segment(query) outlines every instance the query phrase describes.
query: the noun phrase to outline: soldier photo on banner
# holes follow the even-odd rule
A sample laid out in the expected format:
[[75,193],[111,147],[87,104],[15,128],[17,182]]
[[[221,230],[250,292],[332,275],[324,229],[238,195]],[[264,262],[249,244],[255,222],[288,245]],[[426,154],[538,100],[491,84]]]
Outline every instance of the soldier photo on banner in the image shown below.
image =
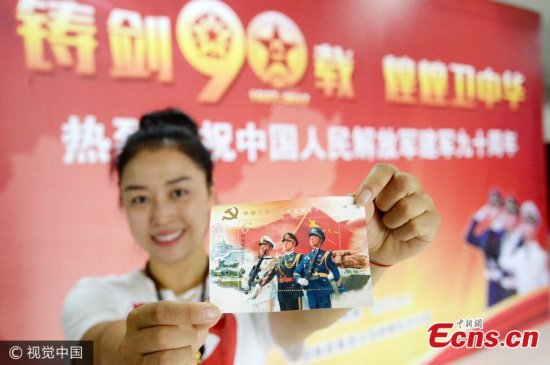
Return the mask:
[[514,282],[510,273],[502,268],[499,264],[499,257],[501,253],[503,244],[511,233],[515,226],[518,218],[519,208],[517,200],[513,195],[508,196],[505,201],[499,189],[492,189],[489,194],[487,203],[476,212],[473,217],[466,236],[466,241],[473,246],[478,248],[484,253],[486,262],[485,277],[488,283],[488,292],[487,305],[491,306],[515,294],[516,290]]
[[487,283],[487,306],[492,306],[516,294],[523,295],[548,285],[550,280],[546,268],[548,260],[548,255],[541,247],[536,238],[539,230],[541,219],[540,211],[532,201],[526,200],[520,204],[514,194],[509,194],[505,199],[498,188],[492,188],[489,192],[487,201],[473,216],[466,235],[466,242],[480,249],[484,253],[486,263],[485,276]]
[[541,246],[537,238],[541,223],[541,215],[539,210],[534,202],[530,200],[525,200],[520,207],[520,217],[519,222],[512,233],[507,238],[503,246],[499,260],[499,265],[504,269],[510,272],[514,279],[517,292],[520,295],[525,295],[540,289],[546,287],[550,284],[550,275],[548,271],[548,254]]

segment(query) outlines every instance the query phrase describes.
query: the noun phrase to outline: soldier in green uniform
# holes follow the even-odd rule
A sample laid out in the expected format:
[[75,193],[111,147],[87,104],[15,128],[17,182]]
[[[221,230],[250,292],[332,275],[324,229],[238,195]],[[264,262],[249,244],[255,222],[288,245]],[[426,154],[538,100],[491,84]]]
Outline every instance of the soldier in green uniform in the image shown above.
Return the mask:
[[264,276],[259,279],[258,283],[261,288],[272,280],[276,275],[278,283],[278,298],[281,311],[294,310],[298,310],[302,309],[302,298],[304,294],[300,285],[296,283],[293,275],[301,260],[303,255],[293,251],[298,244],[298,240],[294,234],[289,232],[284,234],[282,239],[283,245],[284,255],[278,258],[277,262]]

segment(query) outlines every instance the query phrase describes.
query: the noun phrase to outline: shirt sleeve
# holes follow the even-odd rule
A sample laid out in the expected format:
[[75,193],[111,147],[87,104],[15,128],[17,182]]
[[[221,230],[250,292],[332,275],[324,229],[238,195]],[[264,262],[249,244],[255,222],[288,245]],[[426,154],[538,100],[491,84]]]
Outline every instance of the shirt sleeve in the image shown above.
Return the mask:
[[123,319],[124,315],[118,310],[116,300],[106,284],[95,278],[83,278],[72,288],[65,299],[62,310],[62,322],[66,340],[81,340],[84,334],[95,325],[103,322]]

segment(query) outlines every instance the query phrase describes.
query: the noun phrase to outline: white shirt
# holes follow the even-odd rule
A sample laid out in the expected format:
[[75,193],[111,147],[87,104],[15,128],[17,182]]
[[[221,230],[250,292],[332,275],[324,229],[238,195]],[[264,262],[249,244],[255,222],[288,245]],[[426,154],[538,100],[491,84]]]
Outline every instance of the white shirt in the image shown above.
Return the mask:
[[[62,317],[66,340],[80,340],[90,328],[102,322],[126,319],[128,313],[138,306],[143,304],[157,301],[157,297],[154,283],[139,268],[129,273],[119,276],[111,275],[99,278],[87,277],[79,280],[66,297],[63,308]],[[275,343],[271,334],[270,321],[267,313],[237,313],[228,318],[222,332],[210,331],[205,344],[205,353],[203,357],[205,361],[217,350],[223,334],[225,348],[223,356],[224,363],[233,364],[265,364],[268,352]],[[177,296],[170,290],[161,290],[162,298],[167,300],[196,301],[200,300],[202,284]],[[301,353],[302,349],[287,349],[285,356],[294,357]],[[230,352],[234,353],[233,361],[227,358]],[[213,358],[219,358],[219,354],[214,354]]]

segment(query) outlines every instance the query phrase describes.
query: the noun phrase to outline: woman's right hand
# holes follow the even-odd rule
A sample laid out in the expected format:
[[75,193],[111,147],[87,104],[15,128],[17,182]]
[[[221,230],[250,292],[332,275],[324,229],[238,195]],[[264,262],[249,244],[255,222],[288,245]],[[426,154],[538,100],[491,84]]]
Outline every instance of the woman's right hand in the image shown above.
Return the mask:
[[204,343],[209,329],[217,323],[220,317],[220,309],[209,303],[161,301],[143,305],[130,312],[126,321],[126,333],[119,347],[119,354],[124,364],[197,364],[196,356],[197,352]]

